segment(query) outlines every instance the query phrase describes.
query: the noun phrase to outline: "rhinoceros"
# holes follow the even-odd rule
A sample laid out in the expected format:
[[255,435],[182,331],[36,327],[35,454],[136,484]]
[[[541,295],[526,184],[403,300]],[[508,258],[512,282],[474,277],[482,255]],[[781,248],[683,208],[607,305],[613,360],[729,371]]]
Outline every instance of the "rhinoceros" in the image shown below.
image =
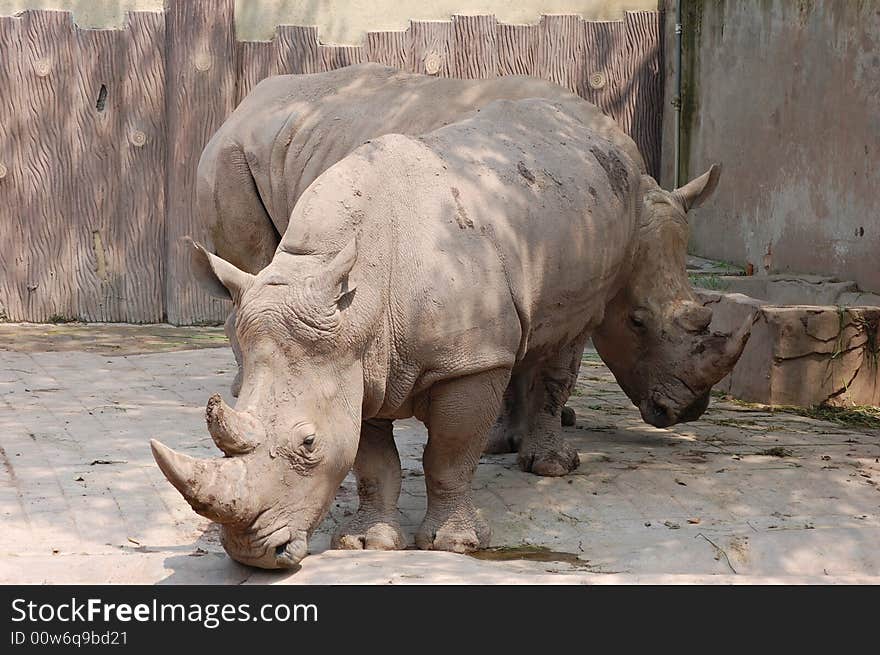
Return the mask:
[[[561,103],[545,99],[493,102],[471,117],[421,136],[390,134],[369,141],[320,175],[301,195],[271,263],[254,276],[193,243],[194,266],[208,289],[236,300],[244,376],[234,409],[215,394],[207,406],[208,430],[226,458],[201,460],[151,441],[158,466],[196,512],[221,524],[221,541],[232,559],[264,568],[293,568],[307,553],[309,536],[325,515],[342,480],[353,467],[358,482],[359,510],[333,537],[335,548],[399,549],[406,545],[397,520],[401,470],[392,430],[393,421],[414,416],[427,426],[428,438],[423,457],[428,510],[414,540],[418,548],[465,552],[488,545],[490,529],[478,516],[470,491],[473,474],[509,385],[540,403],[554,403],[556,373],[591,334],[599,353],[647,422],[660,427],[695,418],[706,408],[711,387],[733,367],[750,333],[751,318],[731,334],[710,333],[711,311],[696,301],[686,277],[687,211],[705,199],[719,182],[717,166],[673,193],[662,190],[626,152]],[[558,421],[540,427],[558,436]]]
[[256,85],[208,142],[202,154],[197,171],[197,209],[212,237],[215,253],[246,272],[257,273],[272,260],[298,198],[318,176],[368,140],[390,133],[421,135],[466,117],[496,99],[548,98],[562,102],[594,130],[616,143],[644,171],[644,163],[635,143],[594,105],[553,83],[523,75],[481,80],[460,80],[407,73],[376,63],[365,63],[316,74],[271,76]]
[[[320,174],[371,138],[391,133],[419,135],[466,117],[493,100],[537,97],[557,100],[593,130],[611,140],[644,171],[644,163],[635,143],[596,107],[555,84],[530,77],[514,76],[485,80],[456,80],[405,73],[376,63],[366,63],[319,74],[273,76],[258,84],[209,141],[200,160],[197,176],[197,203],[201,219],[210,230],[215,253],[244,271],[256,274],[271,261],[298,198]],[[557,371],[557,405],[545,407],[520,402],[515,389],[508,390],[503,411],[493,429],[486,449],[490,452],[517,452],[522,469],[545,475],[563,475],[578,466],[577,453],[564,442],[544,443],[536,436],[538,423],[558,420],[577,374],[582,352],[572,350],[570,363]],[[241,358],[235,335],[235,309],[227,322],[227,332],[239,363]],[[233,395],[237,395],[241,380],[241,369],[233,385]]]

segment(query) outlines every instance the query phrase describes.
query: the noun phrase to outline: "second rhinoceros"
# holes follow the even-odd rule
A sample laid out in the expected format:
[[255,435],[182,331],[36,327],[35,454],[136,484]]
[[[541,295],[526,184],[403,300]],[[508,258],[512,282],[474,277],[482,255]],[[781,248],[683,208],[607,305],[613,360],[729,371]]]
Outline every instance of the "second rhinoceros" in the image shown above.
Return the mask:
[[[307,554],[308,538],[328,510],[343,478],[354,467],[361,502],[357,513],[333,538],[337,548],[397,549],[406,545],[396,517],[401,471],[392,430],[393,420],[414,416],[425,423],[429,435],[423,458],[428,506],[415,540],[419,548],[464,552],[488,545],[489,529],[478,517],[470,492],[473,474],[509,383],[537,403],[553,402],[555,373],[591,334],[599,352],[646,421],[659,427],[695,418],[706,408],[711,387],[733,367],[749,335],[750,321],[733,334],[710,334],[711,311],[696,302],[686,278],[687,210],[709,195],[719,179],[717,167],[674,192],[663,191],[625,152],[552,100],[495,101],[473,117],[420,137],[389,134],[362,146],[321,175],[302,195],[271,264],[254,276],[195,246],[195,264],[209,288],[236,299],[244,378],[234,410],[216,396],[208,404],[208,428],[226,458],[201,461],[152,442],[154,457],[165,475],[197,512],[221,524],[222,544],[236,561],[267,568],[293,567]],[[558,439],[559,423],[547,422],[548,440]]]

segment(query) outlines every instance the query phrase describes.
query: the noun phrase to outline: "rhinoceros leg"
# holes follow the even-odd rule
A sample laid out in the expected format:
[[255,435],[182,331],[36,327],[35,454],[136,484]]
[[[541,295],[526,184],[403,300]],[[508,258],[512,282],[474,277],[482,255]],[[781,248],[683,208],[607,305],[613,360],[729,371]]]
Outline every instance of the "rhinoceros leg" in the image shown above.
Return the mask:
[[585,341],[583,337],[563,348],[558,355],[537,371],[534,386],[530,389],[529,396],[525,401],[531,413],[530,428],[525,434],[519,448],[518,461],[520,469],[544,476],[562,476],[574,470],[579,466],[579,453],[563,438],[561,427],[564,406],[576,382]]
[[527,405],[524,401],[528,375],[520,373],[514,373],[504,393],[501,411],[489,431],[485,452],[491,454],[513,453],[518,451],[524,435],[529,429],[528,419],[529,414]]
[[392,420],[367,420],[362,423],[360,439],[354,469],[357,480],[359,499],[359,507],[355,515],[332,536],[332,547],[342,549],[362,549],[391,550],[404,548],[406,543],[399,526],[397,504],[401,486],[401,469],[399,455],[393,439]]
[[428,429],[429,437],[423,458],[428,505],[425,518],[416,535],[416,544],[419,548],[449,551],[463,553],[487,546],[490,535],[489,527],[477,514],[472,497],[471,482],[480,457],[484,449],[488,432],[501,407],[503,394],[511,373],[506,368],[490,371],[436,384],[429,391],[429,404],[424,417],[420,415]]
[[[531,429],[530,421],[534,422],[534,412],[529,410],[529,404],[526,392],[519,388],[532,386],[524,380],[530,381],[534,376],[534,370],[527,374],[514,374],[505,392],[502,410],[490,429],[485,454],[499,454],[519,452],[525,434]],[[571,407],[563,406],[560,411],[560,423],[564,428],[576,425],[576,413]]]

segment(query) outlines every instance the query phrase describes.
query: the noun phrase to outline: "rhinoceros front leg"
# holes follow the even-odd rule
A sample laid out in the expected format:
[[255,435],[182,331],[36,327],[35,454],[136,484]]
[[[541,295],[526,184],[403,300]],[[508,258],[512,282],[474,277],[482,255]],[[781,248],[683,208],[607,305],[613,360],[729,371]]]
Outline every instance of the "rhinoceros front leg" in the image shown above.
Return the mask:
[[335,533],[332,539],[332,547],[340,549],[359,549],[392,550],[405,548],[405,540],[400,530],[397,505],[401,487],[401,469],[399,455],[393,439],[393,425],[391,420],[367,420],[362,423],[360,439],[354,467],[359,497],[359,506],[355,515]]
[[504,368],[491,371],[436,384],[429,391],[429,403],[424,421],[427,425],[429,436],[423,459],[428,502],[426,516],[416,535],[416,544],[419,548],[449,551],[463,553],[489,545],[490,528],[477,514],[473,501],[471,485],[475,470],[485,446],[488,431],[498,415],[510,372]]
[[585,341],[584,337],[562,349],[557,358],[549,362],[537,372],[534,386],[523,401],[531,410],[530,428],[526,433],[519,448],[518,463],[522,470],[545,476],[561,476],[575,470],[579,465],[579,454],[564,438],[561,430],[564,406],[576,382]]

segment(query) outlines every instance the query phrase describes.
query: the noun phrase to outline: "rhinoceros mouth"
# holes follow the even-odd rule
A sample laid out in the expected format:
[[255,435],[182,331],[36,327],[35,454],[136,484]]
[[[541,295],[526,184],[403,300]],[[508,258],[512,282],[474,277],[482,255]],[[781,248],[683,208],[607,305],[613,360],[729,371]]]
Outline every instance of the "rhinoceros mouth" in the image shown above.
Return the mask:
[[292,569],[297,567],[301,561],[308,553],[308,540],[306,531],[294,531],[285,526],[256,541],[252,535],[227,528],[222,533],[221,542],[230,557],[241,564],[266,569]]
[[645,422],[657,428],[666,428],[678,423],[694,421],[704,413],[709,403],[709,391],[696,397],[683,409],[679,410],[674,402],[661,394],[654,394],[639,404],[640,415]]
[[307,555],[308,551],[307,540],[298,536],[283,544],[275,547],[275,560],[276,568],[289,569],[297,567],[303,558]]

